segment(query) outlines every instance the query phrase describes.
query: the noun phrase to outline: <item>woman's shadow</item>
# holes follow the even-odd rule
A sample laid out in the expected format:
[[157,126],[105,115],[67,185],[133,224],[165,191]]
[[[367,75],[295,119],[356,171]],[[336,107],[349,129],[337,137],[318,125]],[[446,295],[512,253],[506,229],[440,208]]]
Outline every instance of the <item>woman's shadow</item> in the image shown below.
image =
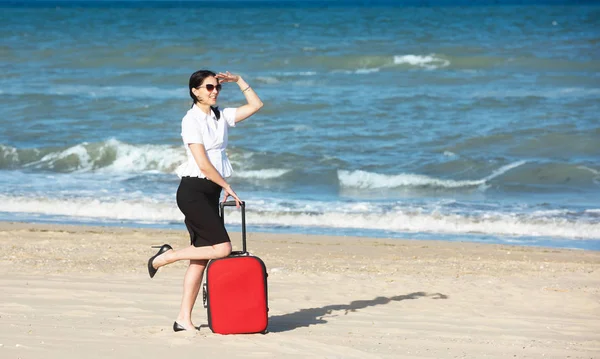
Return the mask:
[[292,313],[274,316],[269,317],[268,332],[283,332],[318,324],[324,324],[328,322],[324,317],[330,314],[334,311],[344,311],[344,315],[367,307],[387,304],[393,301],[400,301],[412,299],[417,299],[423,297],[430,297],[433,299],[447,299],[449,296],[439,293],[430,294],[423,292],[416,292],[408,294],[391,297],[377,297],[371,300],[357,300],[347,304],[342,304],[330,305],[318,308],[314,308],[302,309]]

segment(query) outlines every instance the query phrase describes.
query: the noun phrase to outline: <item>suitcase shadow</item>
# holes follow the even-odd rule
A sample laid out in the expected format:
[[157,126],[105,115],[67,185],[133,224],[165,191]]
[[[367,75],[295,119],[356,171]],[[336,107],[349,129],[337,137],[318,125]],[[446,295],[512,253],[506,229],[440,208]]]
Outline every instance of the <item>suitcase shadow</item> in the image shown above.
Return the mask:
[[399,301],[417,299],[424,297],[430,297],[433,299],[447,299],[449,296],[439,293],[414,292],[409,294],[390,297],[379,297],[369,300],[359,300],[353,301],[348,304],[338,304],[315,308],[302,309],[292,313],[274,316],[269,317],[268,332],[273,333],[284,332],[303,327],[319,324],[323,324],[327,323],[326,316],[331,314],[335,311],[343,311],[343,315],[368,307],[387,304],[393,301]]

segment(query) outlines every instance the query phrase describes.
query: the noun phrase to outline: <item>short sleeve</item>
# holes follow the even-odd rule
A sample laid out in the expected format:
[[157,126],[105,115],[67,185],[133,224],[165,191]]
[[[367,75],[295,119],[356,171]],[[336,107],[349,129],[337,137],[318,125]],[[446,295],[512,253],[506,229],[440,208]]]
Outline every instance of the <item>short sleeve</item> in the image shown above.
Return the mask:
[[237,108],[225,108],[225,109],[221,111],[222,115],[226,122],[230,127],[235,127],[236,123],[235,122],[235,117],[237,110]]
[[182,130],[181,134],[184,144],[197,143],[202,144],[204,143],[203,138],[203,130],[198,120],[193,117],[189,116],[185,116],[182,121]]

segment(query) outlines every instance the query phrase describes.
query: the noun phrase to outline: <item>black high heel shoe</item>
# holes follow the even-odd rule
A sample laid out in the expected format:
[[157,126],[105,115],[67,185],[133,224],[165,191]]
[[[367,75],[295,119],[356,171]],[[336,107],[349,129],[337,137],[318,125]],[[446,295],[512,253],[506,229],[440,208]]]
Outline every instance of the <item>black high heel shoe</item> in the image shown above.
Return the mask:
[[[189,329],[187,329],[181,325],[176,321],[175,321],[173,325],[173,330],[176,332],[182,331],[186,331]],[[200,327],[196,327],[194,328],[196,331],[200,331]]]
[[188,330],[182,326],[176,321],[175,321],[173,325],[173,328],[174,332],[184,331]]
[[163,246],[152,246],[152,248],[160,248],[158,252],[148,260],[148,271],[151,279],[152,278],[153,278],[156,273],[158,269],[155,269],[152,264],[153,264],[153,260],[160,255],[165,252],[173,249],[170,245],[166,244],[161,245]]

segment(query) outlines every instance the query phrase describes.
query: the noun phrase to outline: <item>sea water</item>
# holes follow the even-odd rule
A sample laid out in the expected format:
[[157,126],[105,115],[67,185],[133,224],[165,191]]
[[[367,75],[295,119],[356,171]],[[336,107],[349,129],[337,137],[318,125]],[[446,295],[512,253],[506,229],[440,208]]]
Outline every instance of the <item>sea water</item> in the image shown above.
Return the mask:
[[[180,135],[181,119],[191,105],[186,84],[191,73],[201,68],[241,74],[266,104],[261,111],[230,131],[229,155],[235,172],[229,183],[247,204],[247,221],[251,231],[473,241],[600,250],[600,7],[593,5],[530,4],[465,6],[465,2],[409,3],[401,6],[391,2],[72,2],[57,2],[3,2],[0,17],[0,220],[175,228],[185,228],[174,198],[179,181],[173,170],[186,159]],[[225,84],[219,98],[220,108],[241,106],[245,99],[235,84]],[[233,213],[226,218],[231,229],[239,228],[240,218]]]

